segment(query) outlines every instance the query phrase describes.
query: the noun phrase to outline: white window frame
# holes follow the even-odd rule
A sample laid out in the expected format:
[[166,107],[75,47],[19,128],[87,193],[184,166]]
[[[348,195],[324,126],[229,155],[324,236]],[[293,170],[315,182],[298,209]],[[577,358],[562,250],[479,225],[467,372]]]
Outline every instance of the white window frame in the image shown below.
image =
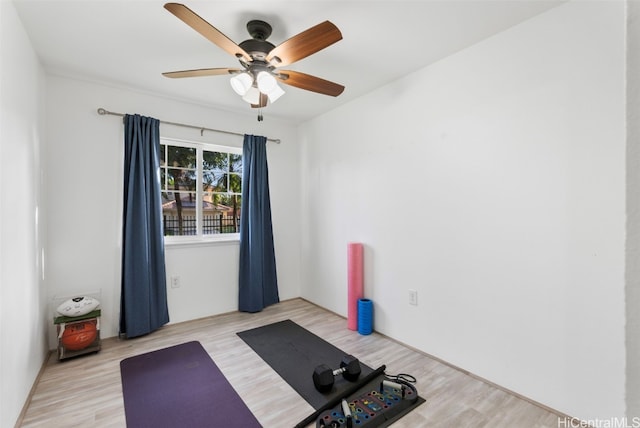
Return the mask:
[[[161,146],[166,145],[191,148],[196,148],[196,206],[200,208],[195,210],[196,214],[196,235],[171,236],[164,236],[164,242],[166,246],[173,246],[197,244],[207,244],[219,242],[230,242],[239,241],[240,237],[240,233],[231,233],[203,234],[202,204],[203,198],[203,151],[210,151],[234,154],[244,154],[242,148],[229,146],[218,145],[211,143],[196,142],[192,141],[161,137],[160,140]],[[164,192],[164,183],[161,182],[162,192]]]

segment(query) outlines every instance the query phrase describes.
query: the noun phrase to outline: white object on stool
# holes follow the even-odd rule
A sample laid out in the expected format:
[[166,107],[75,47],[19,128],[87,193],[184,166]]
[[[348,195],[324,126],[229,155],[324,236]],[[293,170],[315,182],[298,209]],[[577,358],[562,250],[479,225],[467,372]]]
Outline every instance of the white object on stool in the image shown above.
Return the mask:
[[97,308],[100,304],[98,300],[87,296],[77,297],[67,300],[57,307],[57,312],[62,315],[70,317],[75,317],[85,315],[91,312]]

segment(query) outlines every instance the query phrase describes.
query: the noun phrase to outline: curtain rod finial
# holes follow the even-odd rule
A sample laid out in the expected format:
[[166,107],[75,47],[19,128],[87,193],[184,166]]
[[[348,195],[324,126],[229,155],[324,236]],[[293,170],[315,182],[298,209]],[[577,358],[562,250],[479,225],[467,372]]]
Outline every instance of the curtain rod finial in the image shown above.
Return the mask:
[[103,108],[99,108],[98,107],[97,112],[99,115],[103,115],[107,114],[107,111]]

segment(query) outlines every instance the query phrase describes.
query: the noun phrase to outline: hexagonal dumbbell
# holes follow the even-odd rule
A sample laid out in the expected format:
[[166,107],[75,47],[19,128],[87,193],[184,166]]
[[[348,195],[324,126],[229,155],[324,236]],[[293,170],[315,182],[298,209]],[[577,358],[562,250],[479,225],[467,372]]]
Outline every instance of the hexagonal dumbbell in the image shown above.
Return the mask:
[[356,381],[362,371],[358,359],[350,355],[343,356],[343,358],[338,369],[332,370],[329,366],[322,364],[316,367],[313,374],[313,381],[317,391],[324,392],[330,391],[333,386],[336,376],[341,374],[347,381]]

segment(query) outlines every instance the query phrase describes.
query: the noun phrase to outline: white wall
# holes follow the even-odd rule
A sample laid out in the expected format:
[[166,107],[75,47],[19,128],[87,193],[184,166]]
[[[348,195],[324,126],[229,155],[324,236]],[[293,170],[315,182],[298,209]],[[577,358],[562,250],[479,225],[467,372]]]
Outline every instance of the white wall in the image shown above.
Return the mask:
[[627,217],[626,310],[627,316],[626,339],[627,352],[626,356],[627,366],[626,374],[627,380],[626,391],[627,415],[640,417],[640,262],[640,196],[640,3],[631,0],[627,5],[627,149]]
[[[289,230],[299,230],[300,202],[298,158],[299,152],[296,129],[287,123],[270,118],[266,109],[264,122],[257,122],[256,115],[247,108],[247,116],[241,116],[133,91],[65,77],[47,76],[47,96],[48,176],[46,189],[49,200],[49,251],[47,288],[51,298],[97,290],[101,291],[102,315],[101,331],[103,337],[117,336],[119,319],[122,198],[123,127],[121,118],[96,114],[98,107],[121,113],[138,113],[164,120],[283,139],[281,144],[268,143],[268,154],[279,287],[281,300],[299,296],[300,270],[300,252],[296,235]],[[180,275],[181,287],[176,289],[167,288],[171,323],[237,310],[238,242],[194,247],[171,247],[166,249],[167,276]],[[242,137],[206,132],[202,138],[199,131],[161,124],[161,136],[228,145],[242,146]]]
[[46,340],[46,293],[43,287],[43,268],[41,256],[44,245],[43,208],[41,193],[41,153],[43,142],[44,75],[12,3],[0,1],[0,368],[0,426],[9,427],[14,425],[48,351]]
[[[376,330],[561,411],[583,419],[622,417],[625,411],[624,282],[625,200],[625,112],[624,69],[625,19],[623,2],[571,2],[534,18],[305,124],[300,130],[303,137],[303,259],[305,263],[301,296],[346,316],[346,247],[350,240],[365,243],[365,295],[374,301]],[[409,306],[407,289],[418,290],[418,307]]]

